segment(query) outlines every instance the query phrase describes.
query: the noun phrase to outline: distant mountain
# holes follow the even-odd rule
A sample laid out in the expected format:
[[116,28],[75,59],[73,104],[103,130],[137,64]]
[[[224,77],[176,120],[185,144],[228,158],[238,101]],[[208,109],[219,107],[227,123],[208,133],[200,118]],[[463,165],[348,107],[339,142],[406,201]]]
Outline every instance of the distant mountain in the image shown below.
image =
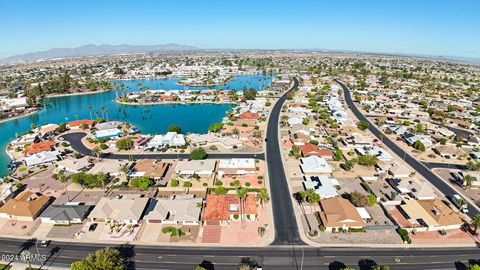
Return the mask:
[[171,44],[155,45],[130,45],[126,44],[118,45],[106,45],[108,44],[96,45],[90,44],[74,48],[55,48],[45,51],[23,54],[0,59],[0,64],[5,64],[19,62],[35,61],[35,60],[59,58],[77,57],[101,55],[121,54],[138,53],[158,52],[173,51],[188,51],[199,50],[201,49],[193,46],[170,43]]

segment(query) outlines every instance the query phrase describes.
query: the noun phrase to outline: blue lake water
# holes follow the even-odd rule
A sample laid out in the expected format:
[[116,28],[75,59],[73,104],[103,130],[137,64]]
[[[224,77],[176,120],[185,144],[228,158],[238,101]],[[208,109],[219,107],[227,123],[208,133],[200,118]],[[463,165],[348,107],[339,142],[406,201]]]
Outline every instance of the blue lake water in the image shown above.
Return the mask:
[[[115,95],[113,91],[94,94],[46,98],[43,102],[43,107],[38,113],[5,122],[0,124],[0,147],[4,150],[9,142],[14,139],[17,135],[30,129],[32,124],[41,125],[47,123],[57,123],[80,119],[91,118],[87,107],[92,104],[93,118],[98,111],[98,116],[102,117],[101,107],[107,108],[109,120],[116,120],[129,122],[141,129],[141,133],[150,134],[164,133],[170,124],[179,124],[184,132],[206,133],[211,123],[221,121],[227,110],[234,106],[230,104],[199,104],[177,105],[151,105],[145,106],[121,105],[114,102]],[[252,87],[259,90],[263,89],[271,84],[271,75],[243,75],[236,77],[225,85],[221,85],[210,88],[234,89],[241,90],[244,86],[248,88]],[[173,90],[178,89],[206,89],[206,87],[187,87],[177,84],[178,78],[118,81],[116,83],[123,83],[133,91],[138,91],[138,84],[155,89]],[[0,151],[0,176],[8,173],[7,166],[9,158],[4,151]]]

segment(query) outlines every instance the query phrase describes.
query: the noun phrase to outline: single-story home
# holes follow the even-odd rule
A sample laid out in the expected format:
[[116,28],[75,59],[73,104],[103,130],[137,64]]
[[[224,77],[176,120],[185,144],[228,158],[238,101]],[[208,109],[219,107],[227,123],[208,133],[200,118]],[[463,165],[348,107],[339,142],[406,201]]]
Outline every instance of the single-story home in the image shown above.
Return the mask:
[[119,197],[112,198],[108,197],[103,197],[87,217],[93,222],[105,222],[112,221],[124,223],[129,224],[138,224],[148,203],[149,199],[150,198],[132,197],[127,198]]
[[200,215],[202,207],[203,198],[196,198],[189,196],[177,196],[173,199],[161,198],[156,198],[151,200],[143,218],[148,223],[174,224],[185,225],[199,225]]
[[60,224],[72,224],[82,223],[84,219],[85,219],[92,208],[92,206],[88,205],[76,204],[71,205],[51,205],[46,208],[40,216],[42,222]]
[[36,193],[27,190],[22,192],[15,197],[5,202],[5,203],[0,209],[0,217],[4,218],[8,218],[22,220],[33,220],[38,217],[41,212],[47,207],[50,201],[49,197],[40,193]]

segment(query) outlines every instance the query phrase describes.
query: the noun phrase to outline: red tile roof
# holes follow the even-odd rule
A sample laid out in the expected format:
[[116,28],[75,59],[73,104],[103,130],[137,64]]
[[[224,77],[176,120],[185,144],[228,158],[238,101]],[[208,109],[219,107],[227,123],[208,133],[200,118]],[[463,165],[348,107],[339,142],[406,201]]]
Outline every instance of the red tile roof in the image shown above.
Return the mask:
[[72,121],[68,123],[68,126],[82,126],[80,125],[85,124],[89,126],[93,125],[95,121],[93,120],[89,120],[85,119],[87,120],[80,120]]
[[329,157],[333,156],[333,151],[328,149],[318,149],[320,148],[316,145],[312,144],[306,144],[302,146],[300,146],[301,152],[303,156],[318,156]]
[[57,142],[52,140],[47,140],[49,141],[45,141],[37,143],[30,145],[24,150],[23,151],[24,154],[32,155],[33,154],[39,153],[45,151],[50,151]]
[[257,113],[245,112],[243,113],[241,113],[238,117],[238,118],[245,119],[259,119],[260,117],[261,116]]
[[[229,220],[231,214],[240,214],[240,200],[236,194],[229,194],[223,195],[209,194],[206,199],[206,204],[203,215],[202,220],[209,221],[220,221]],[[245,208],[242,214],[257,214],[256,195],[250,194],[246,197]],[[239,205],[238,211],[230,211],[230,204],[235,204]]]

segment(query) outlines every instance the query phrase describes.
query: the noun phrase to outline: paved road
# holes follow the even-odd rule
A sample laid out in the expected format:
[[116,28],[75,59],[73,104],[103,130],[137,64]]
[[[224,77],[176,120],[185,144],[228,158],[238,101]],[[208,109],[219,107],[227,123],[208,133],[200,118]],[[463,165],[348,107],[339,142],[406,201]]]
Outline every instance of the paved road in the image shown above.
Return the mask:
[[[131,156],[135,159],[141,159],[145,158],[152,159],[189,159],[189,154],[181,153],[177,154],[159,153],[143,153],[141,154],[135,154],[131,155],[127,154],[102,154],[101,158],[114,159],[121,159],[128,160]],[[81,139],[87,135],[85,132],[76,132],[63,135],[64,140],[68,142],[75,151],[83,155],[91,156],[91,150],[86,147],[82,142]],[[218,159],[241,158],[246,158],[265,159],[264,153],[228,153],[222,154],[209,154],[207,158]]]
[[[432,183],[439,191],[448,196],[453,194],[457,194],[458,192],[433,173],[429,168],[411,156],[407,153],[394,142],[367,119],[358,109],[354,103],[351,97],[350,91],[347,86],[340,81],[336,80],[343,89],[344,91],[345,100],[350,107],[352,111],[359,120],[364,120],[370,122],[369,129],[380,141],[383,137],[383,143],[389,148],[396,154],[400,157],[405,157],[405,162],[406,162],[426,179]],[[480,211],[469,203],[468,204],[469,214],[471,217],[475,215],[480,213]]]
[[279,118],[282,107],[286,99],[288,93],[298,86],[298,81],[295,77],[293,87],[278,99],[271,111],[267,128],[267,144],[266,148],[267,158],[267,162],[269,177],[275,229],[275,236],[274,245],[300,245],[304,244],[300,237],[292,203],[292,195],[289,190],[288,183],[284,170],[279,141]]
[[[176,247],[119,245],[121,246],[111,246],[117,248],[130,260],[129,269],[193,269],[200,264],[211,265],[207,269],[221,270],[226,269],[237,269],[240,262],[246,258],[257,263],[265,269],[299,269],[328,269],[335,262],[340,262],[349,267],[361,269],[360,264],[375,262],[382,265],[388,265],[393,269],[455,269],[455,262],[465,263],[471,259],[478,259],[478,248],[432,249],[395,249],[383,248],[379,249],[367,248],[319,248],[291,246],[272,246],[260,248],[212,247]],[[85,257],[95,250],[109,245],[91,243],[85,244],[62,242],[52,242],[48,248],[38,248],[40,254],[47,256],[48,260],[45,266],[58,266],[68,267],[71,262]],[[29,246],[24,240],[0,239],[0,248],[3,255],[12,255],[19,254],[22,246]],[[36,248],[32,245],[30,252],[36,255]],[[34,266],[39,264],[33,261]]]
[[431,169],[435,168],[454,169],[458,169],[465,170],[466,168],[466,166],[462,164],[449,163],[435,162],[422,162],[424,165]]

